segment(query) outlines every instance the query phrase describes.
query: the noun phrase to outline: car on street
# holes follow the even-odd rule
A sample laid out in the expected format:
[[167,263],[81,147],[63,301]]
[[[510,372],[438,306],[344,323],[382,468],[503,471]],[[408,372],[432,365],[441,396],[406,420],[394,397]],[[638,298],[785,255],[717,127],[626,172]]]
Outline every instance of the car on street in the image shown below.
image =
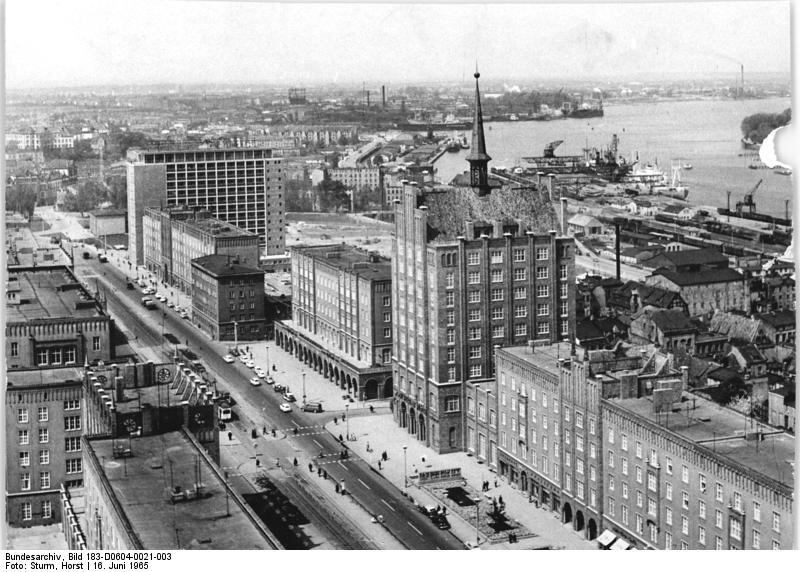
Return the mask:
[[321,413],[323,410],[322,404],[318,402],[307,402],[302,408],[303,411],[308,412]]
[[244,364],[245,363],[248,361],[249,361],[249,357],[246,354],[242,353],[240,355],[239,353],[239,358],[240,362]]
[[170,303],[169,301],[167,305],[168,307],[169,308],[173,308],[175,307],[174,303],[170,301]]
[[281,411],[287,413],[292,411],[292,406],[288,403],[281,403],[279,407]]
[[180,317],[183,319],[187,319],[189,318],[188,313],[184,310],[183,309],[180,313]]
[[89,252],[85,251],[84,251],[82,255],[83,259],[91,259],[91,255]]
[[290,392],[289,393],[288,391],[284,393],[283,398],[285,401],[290,402],[295,402],[296,400],[295,396]]
[[432,522],[441,530],[449,530],[451,527],[450,523],[444,515],[438,515],[431,518]]
[[287,388],[281,384],[276,384],[272,387],[275,392],[281,393]]
[[135,288],[132,282],[126,282],[126,288],[129,290],[134,290]]
[[261,382],[259,378],[258,377],[254,377],[250,379],[250,384],[254,386],[260,386],[261,384]]
[[178,345],[180,344],[180,342],[174,334],[167,332],[165,334],[164,332],[164,337],[167,341],[171,343],[171,344]]
[[252,369],[255,367],[255,363],[253,360],[249,360],[245,362],[246,367]]
[[166,302],[167,298],[162,294],[160,293],[155,296],[157,300],[158,300],[161,302]]
[[223,356],[223,360],[227,363],[234,363],[235,361],[235,357],[229,354],[225,354],[227,355]]
[[268,376],[265,381],[266,381],[266,383],[270,385],[274,384],[274,380],[272,377]]
[[260,379],[264,379],[268,376],[266,374],[262,369],[261,371],[257,370],[255,370],[255,372]]

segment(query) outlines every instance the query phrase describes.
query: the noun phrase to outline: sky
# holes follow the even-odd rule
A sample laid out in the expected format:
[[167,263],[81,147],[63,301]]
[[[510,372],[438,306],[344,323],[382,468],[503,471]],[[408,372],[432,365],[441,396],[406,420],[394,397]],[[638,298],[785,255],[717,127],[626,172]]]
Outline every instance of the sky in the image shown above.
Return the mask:
[[6,88],[173,83],[249,83],[311,85],[323,83],[457,81],[470,77],[477,59],[484,77],[533,82],[553,78],[595,78],[661,74],[668,77],[713,73],[737,76],[740,62],[747,72],[790,72],[789,2],[628,3],[608,4],[315,4],[186,0],[6,0]]

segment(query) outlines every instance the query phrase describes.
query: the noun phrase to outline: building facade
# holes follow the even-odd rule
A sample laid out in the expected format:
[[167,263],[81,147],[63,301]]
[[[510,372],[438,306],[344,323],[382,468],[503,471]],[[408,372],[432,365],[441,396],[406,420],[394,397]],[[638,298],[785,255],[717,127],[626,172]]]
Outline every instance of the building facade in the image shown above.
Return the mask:
[[389,260],[374,253],[346,245],[296,247],[292,249],[292,319],[275,323],[276,341],[279,346],[293,354],[359,400],[391,398],[393,387],[391,373],[392,327],[391,265]]
[[206,210],[197,210],[178,207],[165,209],[146,208],[143,223],[146,268],[156,274],[160,280],[177,287],[188,294],[192,294],[192,260],[212,254],[238,259],[240,264],[258,266],[260,249],[258,237],[254,234],[228,223],[210,217],[210,212]]
[[665,270],[657,270],[652,275],[645,278],[645,284],[655,286],[679,293],[685,303],[690,316],[710,316],[717,310],[726,312],[733,310],[748,311],[750,304],[750,300],[748,280],[741,274],[730,268],[703,270],[692,272],[677,272]]
[[98,237],[108,235],[125,234],[127,230],[127,216],[125,211],[120,209],[100,209],[89,212],[89,229],[91,233]]
[[327,175],[330,180],[341,182],[346,187],[358,190],[368,190],[381,189],[383,181],[382,173],[380,167],[358,167],[356,168],[336,168],[327,170]]
[[81,449],[83,397],[80,368],[9,372],[7,376],[5,428],[6,454],[6,518],[10,526],[32,526],[57,524],[61,519],[61,503],[59,489],[63,484],[67,489],[83,486],[83,471]]
[[171,206],[197,207],[209,210],[214,218],[231,224],[258,236],[266,255],[282,254],[285,249],[284,218],[285,204],[283,183],[285,175],[282,158],[273,157],[272,150],[265,148],[238,148],[182,151],[129,151],[127,170],[128,184],[129,250],[132,264],[140,265],[144,263],[144,252],[142,222],[145,208]]
[[266,336],[264,277],[264,271],[255,266],[240,263],[233,257],[216,254],[197,258],[191,261],[192,275],[192,322],[213,339],[222,341],[247,340],[263,340]]

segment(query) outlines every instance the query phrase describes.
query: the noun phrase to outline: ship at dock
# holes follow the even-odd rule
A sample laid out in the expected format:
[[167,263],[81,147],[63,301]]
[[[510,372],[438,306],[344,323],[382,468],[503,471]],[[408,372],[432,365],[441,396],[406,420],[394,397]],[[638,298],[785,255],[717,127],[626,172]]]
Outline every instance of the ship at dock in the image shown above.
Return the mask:
[[576,105],[569,101],[562,103],[562,116],[570,118],[583,118],[604,117],[603,103],[601,98],[600,100],[589,102],[584,102],[582,101]]

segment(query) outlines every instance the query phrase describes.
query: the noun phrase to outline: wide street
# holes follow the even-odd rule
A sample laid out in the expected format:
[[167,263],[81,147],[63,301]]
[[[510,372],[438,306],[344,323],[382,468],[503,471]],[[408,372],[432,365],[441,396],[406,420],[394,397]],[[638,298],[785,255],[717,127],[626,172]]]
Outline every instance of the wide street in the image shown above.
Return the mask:
[[[76,248],[76,274],[88,282],[93,290],[95,280],[108,301],[108,309],[123,329],[132,333],[142,345],[162,349],[164,358],[172,356],[172,347],[162,341],[161,331],[170,332],[200,355],[208,369],[218,382],[218,389],[230,392],[236,401],[240,419],[247,419],[257,432],[266,427],[269,433],[254,440],[253,463],[247,470],[253,472],[256,457],[266,469],[290,466],[297,457],[301,471],[293,471],[293,477],[310,485],[334,487],[333,483],[343,483],[350,498],[354,500],[370,515],[383,514],[384,525],[403,546],[410,549],[462,549],[462,543],[449,532],[439,530],[402,495],[400,491],[353,454],[346,460],[340,460],[340,452],[346,447],[323,428],[332,415],[303,413],[296,405],[290,414],[279,411],[280,396],[267,385],[251,386],[249,380],[253,373],[240,363],[228,364],[221,359],[227,345],[206,339],[188,320],[181,320],[173,311],[162,308],[149,312],[140,303],[141,291],[126,289],[126,276],[111,264],[100,264],[95,256],[84,261],[79,254],[83,249]],[[287,496],[301,506],[303,492],[299,489],[294,496],[287,491]],[[317,465],[325,470],[329,478],[323,479],[317,475]],[[318,523],[323,529],[336,519],[333,515],[328,523]],[[276,438],[271,437],[271,428],[276,428]],[[309,462],[315,467],[313,472],[308,470]],[[312,520],[320,515],[306,514]]]

